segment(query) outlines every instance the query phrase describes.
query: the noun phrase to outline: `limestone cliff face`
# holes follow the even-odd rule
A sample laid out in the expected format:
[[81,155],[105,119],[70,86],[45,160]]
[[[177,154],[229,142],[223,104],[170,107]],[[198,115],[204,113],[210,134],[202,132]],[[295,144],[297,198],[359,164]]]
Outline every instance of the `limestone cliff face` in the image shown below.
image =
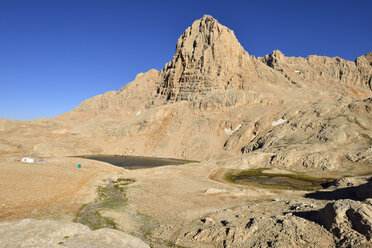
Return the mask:
[[[201,160],[211,158],[241,155],[250,156],[260,152],[270,159],[272,166],[303,166],[331,168],[341,167],[348,155],[352,164],[360,157],[359,151],[370,156],[371,105],[368,97],[372,97],[372,53],[357,58],[354,62],[341,59],[313,55],[306,58],[286,57],[278,50],[262,58],[251,56],[244,50],[231,30],[220,24],[212,16],[205,16],[189,26],[178,40],[174,57],[160,72],[153,70],[138,75],[135,80],[118,91],[111,91],[87,100],[72,111],[44,122],[38,121],[28,123],[0,121],[0,130],[3,136],[0,142],[0,154],[8,154],[17,152],[52,156],[102,153],[185,158]],[[273,125],[279,120],[286,121],[278,126]],[[369,163],[369,158],[363,160],[363,164]],[[333,150],[329,153],[331,145]]]
[[255,80],[259,80],[258,73],[256,69],[254,58],[247,53],[236,38],[233,31],[220,24],[212,17],[207,15],[202,18],[194,22],[183,34],[178,40],[175,54],[172,60],[161,70],[157,86],[157,96],[170,102],[185,100],[193,100],[198,96],[217,89],[229,89],[240,90],[244,89],[246,85]]
[[212,17],[207,15],[192,24],[181,36],[178,40],[174,57],[161,71],[157,81],[156,98],[163,103],[183,101],[204,101],[216,91],[220,95],[241,95],[238,91],[254,90],[259,92],[272,91],[265,86],[277,86],[284,92],[290,90],[299,91],[295,94],[312,100],[314,94],[319,94],[332,96],[351,95],[358,98],[371,96],[371,78],[372,72],[371,59],[372,55],[361,56],[354,62],[345,60],[337,57],[333,58],[312,55],[306,58],[286,57],[279,51],[275,51],[271,54],[257,59],[246,52],[236,38],[233,31],[220,24]]
[[270,67],[284,75],[288,80],[295,84],[301,85],[301,87],[309,87],[314,88],[319,91],[335,91],[339,94],[346,95],[353,94],[359,97],[366,97],[370,95],[372,89],[371,84],[372,68],[370,59],[371,60],[372,55],[368,54],[357,58],[354,62],[345,60],[338,57],[330,58],[331,57],[311,55],[306,58],[298,57],[285,57],[280,51],[276,50],[271,54],[261,58],[261,61]]
[[372,53],[357,58],[354,62],[345,60],[337,57],[333,58],[312,55],[306,58],[296,57],[286,57],[279,51],[275,51],[271,54],[257,59],[246,52],[235,36],[233,31],[222,25],[213,17],[206,15],[189,26],[178,40],[174,57],[160,72],[152,70],[144,74],[139,74],[136,79],[118,91],[111,91],[85,101],[73,111],[93,115],[103,113],[117,114],[121,116],[130,116],[151,107],[182,101],[193,102],[194,107],[204,110],[218,110],[251,103],[255,101],[252,97],[261,101],[271,102],[266,95],[268,94],[278,99],[289,95],[293,98],[314,100],[314,95],[338,97],[342,95],[349,95],[359,98],[372,96]]
[[369,65],[372,66],[372,52],[370,53],[369,53],[361,57],[364,57]]
[[372,90],[372,53],[371,53],[366,54],[366,55],[358,57],[355,61],[356,67],[357,67],[360,74],[360,82],[365,84],[366,85]]

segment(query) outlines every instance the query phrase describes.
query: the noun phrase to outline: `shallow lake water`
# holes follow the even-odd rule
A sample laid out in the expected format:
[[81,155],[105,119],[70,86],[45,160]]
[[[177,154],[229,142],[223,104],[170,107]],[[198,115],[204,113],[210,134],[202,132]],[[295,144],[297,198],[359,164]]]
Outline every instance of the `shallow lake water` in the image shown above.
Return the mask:
[[306,190],[316,190],[322,188],[323,184],[328,182],[332,179],[324,178],[313,178],[301,175],[287,174],[277,174],[265,173],[263,169],[254,169],[252,170],[242,171],[236,174],[228,174],[226,179],[239,184],[259,186],[272,188],[283,189]]
[[282,186],[286,186],[290,188],[298,189],[302,189],[315,188],[320,187],[321,184],[325,182],[326,181],[313,181],[297,179],[292,178],[283,176],[248,176],[244,177],[239,178],[241,179],[236,179],[236,182],[242,184],[253,183],[257,183],[263,185],[268,185],[276,186],[274,185]]
[[147,157],[137,156],[131,156],[109,155],[86,155],[84,156],[80,156],[78,157],[89,159],[101,161],[109,163],[116,166],[121,167],[128,169],[138,169],[149,168],[168,165],[178,165],[185,164],[196,161],[168,158]]

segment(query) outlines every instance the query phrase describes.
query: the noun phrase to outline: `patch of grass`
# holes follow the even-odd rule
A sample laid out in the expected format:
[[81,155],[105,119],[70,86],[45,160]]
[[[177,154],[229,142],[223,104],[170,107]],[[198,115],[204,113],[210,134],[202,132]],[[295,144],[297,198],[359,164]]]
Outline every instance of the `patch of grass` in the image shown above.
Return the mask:
[[112,181],[113,185],[114,188],[118,190],[123,194],[125,194],[125,186],[126,186],[135,182],[135,180],[133,179],[118,178],[116,181]]
[[125,195],[125,187],[135,181],[132,179],[128,179],[120,178],[116,180],[109,180],[106,186],[101,186],[97,187],[97,197],[93,203],[83,205],[79,210],[75,216],[74,221],[88,226],[90,229],[94,230],[102,228],[108,228],[117,229],[117,225],[111,218],[105,217],[100,214],[100,211],[110,209],[115,209],[123,207],[127,204],[127,199]]
[[234,177],[243,176],[255,176],[260,175],[262,174],[264,170],[268,170],[270,168],[257,168],[259,169],[241,170],[229,170],[225,173],[224,177],[224,181],[225,180],[229,182],[235,183]]
[[122,178],[118,178],[116,181],[116,183],[124,184],[127,185],[135,182],[135,180],[133,179]]
[[301,190],[310,191],[322,188],[321,187],[321,184],[329,182],[335,179],[330,178],[319,178],[313,177],[303,174],[287,174],[267,173],[263,172],[269,168],[257,168],[259,169],[243,170],[231,170],[225,173],[224,179],[229,182],[241,184],[246,184],[258,187],[264,188],[286,190]]
[[81,216],[82,211],[86,208],[85,207],[89,205],[90,204],[83,204],[79,209],[75,215],[74,220],[73,218],[73,222],[78,222],[78,220]]
[[125,195],[124,189],[119,189],[113,186],[111,187],[101,187],[97,190],[98,196],[95,202],[101,209],[114,209],[121,206],[126,204],[127,203],[127,199]]
[[91,230],[95,230],[103,228],[106,228],[117,229],[116,223],[110,218],[104,217],[96,210],[97,211],[90,211],[86,213],[84,213],[82,217],[83,217],[80,223],[81,223],[88,226]]

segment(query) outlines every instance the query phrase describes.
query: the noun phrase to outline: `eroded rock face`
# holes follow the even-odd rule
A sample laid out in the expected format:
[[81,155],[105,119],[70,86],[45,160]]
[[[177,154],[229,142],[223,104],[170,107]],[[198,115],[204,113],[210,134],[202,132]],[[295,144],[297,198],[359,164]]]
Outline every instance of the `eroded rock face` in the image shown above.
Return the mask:
[[334,247],[334,242],[331,235],[318,225],[302,218],[290,215],[284,216],[260,216],[252,218],[245,222],[239,222],[239,220],[218,220],[211,218],[202,219],[197,226],[193,230],[181,235],[177,241],[177,244],[187,245],[191,247],[203,245],[207,247],[211,246],[230,247],[320,247]]
[[367,62],[371,67],[372,65],[372,52],[370,53],[369,53],[365,55],[364,56],[367,61]]
[[332,104],[313,104],[311,107],[307,106],[303,109],[299,109],[297,113],[286,112],[287,121],[279,125],[255,130],[256,136],[242,148],[242,153],[262,152],[274,154],[270,160],[269,164],[275,167],[312,168],[324,170],[341,168],[346,164],[357,163],[364,166],[368,166],[371,162],[371,154],[372,121],[370,113],[372,105],[368,99],[361,100],[353,100],[350,104],[348,100],[340,100]]
[[0,247],[77,247],[116,247],[139,248],[148,248],[149,246],[141,240],[128,234],[115,230],[106,228],[92,231],[86,226],[78,223],[65,223],[54,221],[45,221],[27,219],[14,223],[8,222],[0,223]]
[[206,15],[202,18],[194,22],[183,34],[178,40],[175,54],[171,62],[165,65],[164,69],[160,73],[157,86],[157,97],[163,100],[170,102],[186,100],[190,101],[206,95],[206,93],[215,90],[248,90],[251,84],[256,84],[271,78],[274,83],[280,79],[284,79],[274,71],[267,68],[259,61],[248,54],[240,44],[235,36],[233,31],[218,23],[218,21],[210,16]]
[[[212,17],[206,15],[201,19],[194,22],[183,34],[179,39],[177,43],[176,52],[171,62],[167,63],[161,73],[157,90],[158,94],[168,100],[176,101],[181,100],[188,100],[193,98],[198,94],[217,89],[224,89],[228,87],[229,82],[233,81],[234,77],[238,78],[250,64],[248,53],[242,47],[231,30],[220,24]],[[240,88],[244,82],[240,82]],[[239,89],[239,84],[235,86]]]
[[340,239],[339,243],[341,247],[353,247],[357,246],[362,247],[367,247],[371,245],[370,241],[372,237],[372,201],[371,199],[361,202],[346,199],[336,201],[336,202],[327,204],[319,213],[319,221],[326,228],[336,235]]
[[364,97],[369,96],[364,92],[364,88],[371,89],[371,83],[372,67],[369,60],[371,56],[370,54],[358,57],[354,62],[345,60],[338,57],[330,58],[331,57],[311,55],[306,58],[296,57],[285,57],[280,51],[276,50],[271,54],[261,58],[261,61],[282,74],[294,84],[298,84],[305,87],[310,85],[318,90],[330,87],[339,94],[354,94],[360,97]]
[[285,57],[279,50],[262,58],[251,57],[240,44],[232,31],[210,16],[204,16],[189,27],[178,40],[174,58],[159,72],[155,70],[139,74],[135,80],[118,91],[111,91],[87,100],[72,111],[49,120],[39,120],[25,123],[0,120],[0,129],[2,136],[0,143],[0,154],[28,154],[32,156],[59,156],[85,154],[115,154],[172,157],[201,160],[229,156],[239,156],[243,153],[262,152],[273,155],[269,165],[321,169],[327,170],[342,167],[345,163],[369,165],[371,161],[370,149],[372,139],[371,126],[371,79],[372,75],[371,54],[359,57],[354,62],[321,56],[310,56],[306,58]]

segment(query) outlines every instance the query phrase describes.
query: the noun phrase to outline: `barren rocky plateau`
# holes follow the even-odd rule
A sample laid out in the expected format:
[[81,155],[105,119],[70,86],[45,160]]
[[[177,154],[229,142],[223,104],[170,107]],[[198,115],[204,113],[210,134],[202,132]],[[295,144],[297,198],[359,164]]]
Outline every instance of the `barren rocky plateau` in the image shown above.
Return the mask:
[[[45,163],[32,165],[36,168],[71,168],[76,161],[68,156],[107,154],[179,158],[200,161],[184,165],[135,170],[109,169],[105,172],[99,168],[110,168],[108,164],[101,163],[103,167],[95,166],[90,173],[96,173],[79,186],[79,190],[90,192],[80,198],[77,204],[99,205],[100,195],[96,188],[110,188],[112,183],[130,179],[132,183],[123,186],[123,206],[108,207],[97,210],[101,217],[111,220],[117,230],[105,229],[90,231],[88,227],[70,222],[78,212],[76,207],[62,218],[51,213],[47,203],[39,213],[2,218],[0,225],[0,247],[77,247],[86,244],[92,247],[199,247],[372,247],[372,53],[360,56],[353,61],[314,55],[306,57],[287,57],[277,50],[263,57],[255,57],[244,50],[232,31],[207,14],[188,27],[178,40],[175,54],[160,72],[154,69],[138,74],[136,79],[117,91],[111,91],[86,100],[71,111],[50,119],[44,118],[30,121],[0,120],[0,169],[7,173],[9,166],[20,166],[19,159],[25,156],[45,159]],[[312,191],[281,189],[234,183],[225,178],[230,171],[269,169],[276,174],[302,175],[330,179],[322,188]],[[31,179],[26,177],[22,190],[26,191]],[[2,182],[0,189],[6,192],[6,183]],[[20,204],[26,206],[31,203],[25,199]],[[35,168],[35,175],[44,176]],[[21,220],[25,218],[35,218],[40,220]],[[89,160],[81,159],[88,165]]]

